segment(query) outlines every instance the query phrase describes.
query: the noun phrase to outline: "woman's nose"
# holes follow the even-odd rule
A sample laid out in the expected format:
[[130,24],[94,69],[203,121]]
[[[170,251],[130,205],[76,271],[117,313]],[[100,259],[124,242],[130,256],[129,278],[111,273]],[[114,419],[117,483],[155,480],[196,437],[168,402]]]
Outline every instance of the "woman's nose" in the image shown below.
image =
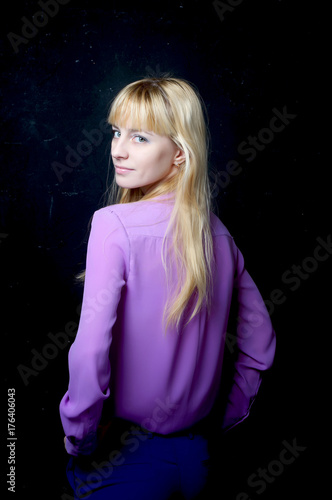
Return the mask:
[[126,143],[124,139],[122,138],[116,138],[118,139],[113,139],[111,147],[111,153],[113,157],[118,158],[127,158],[128,156],[128,148],[126,147]]

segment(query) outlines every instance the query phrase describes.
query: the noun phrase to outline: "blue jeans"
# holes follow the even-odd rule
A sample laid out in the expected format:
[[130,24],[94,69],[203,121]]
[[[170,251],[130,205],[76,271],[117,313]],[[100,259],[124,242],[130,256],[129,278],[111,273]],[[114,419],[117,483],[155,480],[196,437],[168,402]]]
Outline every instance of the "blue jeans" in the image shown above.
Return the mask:
[[88,457],[71,457],[67,467],[67,476],[73,490],[75,499],[108,500],[168,500],[173,494],[178,493],[186,500],[195,499],[207,483],[210,459],[207,440],[195,427],[182,432],[164,436],[148,432],[133,423],[119,421],[112,425],[110,434],[94,454]]

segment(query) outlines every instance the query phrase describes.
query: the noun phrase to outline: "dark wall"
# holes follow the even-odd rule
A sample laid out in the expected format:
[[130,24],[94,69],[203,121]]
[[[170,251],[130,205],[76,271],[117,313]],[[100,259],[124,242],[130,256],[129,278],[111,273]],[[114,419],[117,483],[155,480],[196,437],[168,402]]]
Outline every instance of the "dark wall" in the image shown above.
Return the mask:
[[[67,490],[63,433],[57,408],[68,384],[67,355],[78,321],[82,289],[74,284],[73,276],[84,267],[88,222],[94,211],[101,207],[106,182],[111,139],[105,121],[111,99],[124,85],[142,77],[166,72],[193,82],[200,91],[209,112],[211,139],[210,167],[216,213],[228,227],[245,256],[248,269],[262,292],[277,333],[278,344],[275,365],[266,377],[250,419],[235,431],[215,459],[220,472],[215,499],[300,499],[306,493],[317,499],[325,479],[319,471],[325,456],[319,446],[323,442],[326,418],[321,405],[325,346],[330,330],[326,314],[331,298],[327,283],[332,261],[330,209],[326,163],[322,159],[320,137],[322,130],[324,99],[320,86],[322,58],[321,22],[326,14],[311,5],[305,7],[303,2],[240,0],[211,1],[121,2],[54,0],[50,3],[33,1],[11,2],[2,18],[2,100],[0,240],[2,305],[2,333],[6,340],[3,355],[5,363],[5,395],[9,387],[16,390],[16,498],[60,499]],[[294,462],[284,465],[279,456],[286,444],[302,448],[294,453]],[[48,17],[41,17],[42,4],[48,4]],[[55,335],[61,332],[62,344],[55,345]]]

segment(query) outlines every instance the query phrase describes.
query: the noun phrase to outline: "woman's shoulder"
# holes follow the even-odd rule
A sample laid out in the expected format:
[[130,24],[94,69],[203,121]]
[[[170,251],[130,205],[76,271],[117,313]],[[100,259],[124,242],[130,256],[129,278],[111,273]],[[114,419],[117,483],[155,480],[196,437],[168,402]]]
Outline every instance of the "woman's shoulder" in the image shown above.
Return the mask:
[[166,206],[158,203],[144,203],[140,201],[136,202],[110,205],[99,209],[97,213],[105,218],[113,219],[113,223],[119,222],[130,234],[142,232],[157,236],[162,236],[164,231],[164,226],[167,222],[169,218],[171,207],[166,211]]
[[108,215],[115,214],[119,216],[119,218],[122,214],[124,215],[134,211],[137,212],[137,207],[135,202],[131,203],[115,204],[105,206],[96,210],[95,214],[96,213],[107,216]]
[[[162,222],[166,223],[168,219],[166,211],[166,207],[159,204],[149,204],[148,208],[141,202],[131,202],[133,203],[115,204],[106,206],[99,209],[95,212],[99,217],[112,219],[113,218],[120,220],[123,226],[135,227],[135,225],[147,224],[147,225],[151,224],[155,225],[156,222]],[[225,225],[216,214],[210,211],[210,223],[211,231],[213,236],[223,236],[232,238],[232,236]],[[160,227],[157,234],[159,234],[161,227]]]

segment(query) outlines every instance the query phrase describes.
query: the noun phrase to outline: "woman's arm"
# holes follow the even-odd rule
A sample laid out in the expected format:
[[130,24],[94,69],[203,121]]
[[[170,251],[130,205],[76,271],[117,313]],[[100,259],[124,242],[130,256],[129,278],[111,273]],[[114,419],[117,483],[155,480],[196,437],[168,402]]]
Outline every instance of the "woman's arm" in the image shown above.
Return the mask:
[[109,358],[109,351],[112,340],[112,329],[117,317],[117,309],[121,294],[121,289],[125,284],[129,267],[129,242],[126,232],[117,215],[108,208],[97,211],[94,215],[87,249],[86,272],[80,321],[76,338],[69,351],[69,383],[68,390],[61,401],[60,406],[60,415],[66,438],[66,448],[68,453],[73,455],[84,454],[89,454],[96,448],[96,433],[102,410],[104,400],[108,398],[110,393],[109,388],[111,369]]
[[237,291],[238,309],[236,345],[237,343],[237,358],[235,362],[235,372],[231,389],[229,395],[222,427],[225,432],[248,417],[251,406],[257,395],[261,382],[262,372],[270,368],[274,359],[276,344],[275,333],[267,310],[262,297],[255,284],[245,268],[243,256],[233,242],[237,265],[235,281],[234,285]]

